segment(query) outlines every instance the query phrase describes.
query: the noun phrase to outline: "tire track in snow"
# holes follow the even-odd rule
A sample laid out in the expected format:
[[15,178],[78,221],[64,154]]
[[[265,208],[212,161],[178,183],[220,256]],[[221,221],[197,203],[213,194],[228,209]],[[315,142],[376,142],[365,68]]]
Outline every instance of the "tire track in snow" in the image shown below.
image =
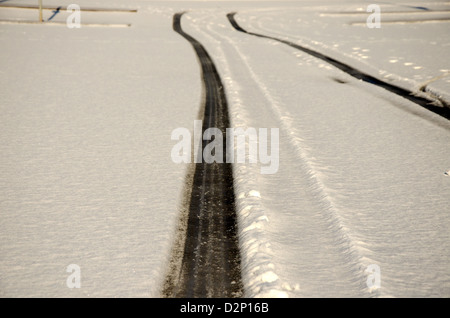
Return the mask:
[[[431,100],[416,95],[412,92],[392,84],[387,83],[356,69],[337,60],[315,51],[289,41],[270,36],[248,31],[242,28],[235,19],[236,12],[227,13],[227,17],[232,26],[238,31],[251,35],[263,38],[274,40],[282,43],[308,54],[326,62],[355,78],[385,89],[390,92],[402,97],[435,113],[445,118],[450,120],[450,105],[441,99]],[[442,107],[432,105],[432,103],[439,103],[443,105]]]
[[[238,297],[242,295],[240,256],[238,244],[232,167],[230,163],[207,163],[196,163],[190,202],[182,263],[178,272],[170,273],[163,294],[168,297]],[[173,18],[173,29],[187,40],[193,46],[201,66],[204,89],[204,115],[202,132],[211,127],[220,129],[223,133],[223,145],[226,145],[226,129],[229,125],[227,101],[221,79],[211,58],[201,43],[181,29],[181,18],[184,13],[176,13]],[[208,142],[203,141],[202,150]]]
[[[262,204],[259,180],[254,177],[260,173],[260,168],[255,165],[236,165],[233,170],[234,174],[234,182],[236,197],[236,205],[238,222],[240,229],[238,234],[241,253],[242,278],[245,291],[244,297],[257,298],[289,298],[288,292],[299,288],[298,284],[293,284],[283,281],[279,278],[278,271],[274,263],[273,254],[270,241],[267,235],[266,225],[269,221],[266,214],[268,209]],[[208,25],[202,27],[196,24],[196,31],[201,32],[207,38],[209,43],[214,43],[219,48],[215,53],[217,61],[221,61],[223,75],[225,76],[225,83],[228,90],[230,105],[234,105],[234,112],[229,108],[230,114],[234,127],[246,127],[251,116],[245,109],[237,86],[230,68],[232,62],[221,48],[221,39],[225,39],[236,50],[235,46],[228,37],[215,31]],[[246,150],[250,146],[246,139]],[[233,150],[237,152],[237,144]]]
[[[270,93],[268,88],[253,70],[238,47],[234,45],[234,48],[241,57],[241,59],[246,66],[251,77],[260,89],[262,93],[270,105],[275,118],[278,120],[280,127],[288,137],[289,141],[292,145],[299,159],[302,172],[306,178],[308,186],[308,190],[312,196],[321,206],[321,212],[335,238],[336,245],[341,251],[348,263],[351,272],[354,276],[356,284],[362,293],[370,297],[376,297],[380,296],[380,292],[376,288],[372,289],[368,288],[366,283],[370,273],[366,271],[367,267],[375,261],[363,256],[360,250],[360,246],[352,236],[345,224],[334,202],[333,197],[329,195],[326,185],[322,181],[320,174],[314,166],[314,161],[306,149],[308,148],[301,137],[302,133],[293,122],[293,117]],[[227,16],[231,23],[235,23],[232,13]],[[235,28],[240,28],[236,23]]]

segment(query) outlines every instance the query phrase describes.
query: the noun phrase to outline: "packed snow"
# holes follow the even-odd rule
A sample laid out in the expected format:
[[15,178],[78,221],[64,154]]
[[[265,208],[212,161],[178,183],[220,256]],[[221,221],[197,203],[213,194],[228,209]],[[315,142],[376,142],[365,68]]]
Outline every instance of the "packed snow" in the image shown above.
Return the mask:
[[[282,43],[235,31],[225,14],[236,11],[236,20],[244,29],[292,41],[318,51],[388,82],[450,102],[450,66],[447,54],[450,43],[449,2],[381,2],[381,28],[366,28],[368,1],[165,1],[78,0],[79,7],[137,9],[137,12],[81,12],[82,23],[90,24],[75,30],[63,25],[69,13],[62,10],[74,1],[44,1],[45,5],[62,6],[61,12],[44,11],[44,19],[59,23],[43,25],[10,22],[37,20],[37,10],[0,7],[0,31],[0,113],[0,296],[10,297],[159,297],[176,235],[179,218],[184,208],[184,195],[188,165],[171,162],[171,132],[178,127],[193,129],[194,120],[199,119],[202,96],[200,69],[190,44],[172,30],[173,13],[187,11],[182,20],[183,29],[203,44],[214,61],[225,86],[232,127],[280,128],[279,170],[273,174],[260,174],[261,164],[233,164],[245,297],[450,297],[450,121],[384,89],[357,80],[330,65]],[[75,263],[81,270],[81,288],[68,288],[66,268]],[[29,0],[10,0],[0,4],[37,4]]]

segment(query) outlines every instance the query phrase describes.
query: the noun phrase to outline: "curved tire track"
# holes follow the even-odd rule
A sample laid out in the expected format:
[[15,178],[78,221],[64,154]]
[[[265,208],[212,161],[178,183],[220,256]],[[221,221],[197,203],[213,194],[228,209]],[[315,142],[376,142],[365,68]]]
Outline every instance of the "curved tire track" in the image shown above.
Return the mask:
[[433,106],[431,103],[435,102],[419,96],[413,95],[413,93],[407,90],[392,84],[387,83],[356,69],[337,60],[315,51],[289,41],[266,35],[247,31],[240,26],[235,19],[236,12],[227,13],[227,17],[232,26],[238,31],[251,35],[263,38],[274,40],[290,46],[326,62],[332,65],[353,77],[357,79],[383,88],[393,93],[409,100],[443,117],[450,120],[450,105],[447,105],[444,101],[440,100],[439,101],[444,107]]
[[[240,263],[240,257],[238,243],[232,168],[231,163],[208,163],[204,162],[195,164],[195,170],[189,208],[182,263],[178,273],[170,273],[171,281],[166,285],[164,293],[167,297],[180,297],[184,298],[201,297],[237,297],[242,295],[242,289]],[[198,57],[201,66],[204,89],[204,115],[202,133],[208,128],[212,127],[219,128],[223,133],[223,145],[226,145],[226,129],[229,125],[227,101],[221,79],[211,58],[201,43],[181,29],[181,18],[184,13],[176,13],[173,18],[173,29],[187,40],[193,47]],[[202,150],[208,142],[203,141]]]

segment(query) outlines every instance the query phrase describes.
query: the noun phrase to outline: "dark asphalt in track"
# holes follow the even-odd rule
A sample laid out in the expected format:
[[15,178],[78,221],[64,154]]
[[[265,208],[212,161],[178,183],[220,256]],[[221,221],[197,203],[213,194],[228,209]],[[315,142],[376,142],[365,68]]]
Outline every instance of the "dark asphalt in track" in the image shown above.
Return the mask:
[[274,40],[290,46],[296,49],[320,59],[332,65],[353,77],[357,79],[383,88],[393,93],[403,97],[447,119],[450,119],[450,105],[447,105],[444,101],[440,101],[445,107],[441,107],[432,105],[432,101],[422,97],[414,95],[413,93],[405,89],[389,83],[380,80],[372,76],[358,70],[337,60],[315,51],[299,45],[292,42],[274,37],[248,31],[242,28],[237,22],[235,18],[236,12],[233,12],[226,15],[232,26],[238,31],[251,35],[263,38]]
[[[179,273],[171,273],[175,281],[171,282],[169,290],[164,291],[167,297],[189,298],[196,297],[221,297],[226,298],[242,296],[240,258],[237,235],[237,228],[233,182],[232,167],[230,163],[226,163],[226,157],[223,163],[196,163],[190,202],[182,264]],[[222,82],[214,64],[204,47],[194,38],[182,30],[181,23],[182,13],[176,13],[173,19],[173,29],[187,40],[193,46],[201,66],[201,71],[204,87],[204,114],[202,132],[211,127],[220,129],[223,133],[224,156],[226,156],[225,146],[226,142],[226,129],[229,125],[227,102]],[[203,141],[202,150],[209,141]]]

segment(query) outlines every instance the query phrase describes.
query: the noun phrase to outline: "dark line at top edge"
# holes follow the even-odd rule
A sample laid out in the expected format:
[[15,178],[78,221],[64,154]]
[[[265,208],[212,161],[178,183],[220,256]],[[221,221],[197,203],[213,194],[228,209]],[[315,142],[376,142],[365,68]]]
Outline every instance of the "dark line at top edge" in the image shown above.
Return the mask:
[[[135,13],[139,10],[138,9],[112,8],[84,8],[80,6],[80,11],[87,12],[109,12],[107,13],[116,12],[131,13]],[[4,4],[0,4],[0,8],[4,8],[23,9],[39,9],[39,7],[38,6],[30,5],[16,5]],[[43,6],[42,9],[45,10],[56,10],[56,9],[61,6]]]

